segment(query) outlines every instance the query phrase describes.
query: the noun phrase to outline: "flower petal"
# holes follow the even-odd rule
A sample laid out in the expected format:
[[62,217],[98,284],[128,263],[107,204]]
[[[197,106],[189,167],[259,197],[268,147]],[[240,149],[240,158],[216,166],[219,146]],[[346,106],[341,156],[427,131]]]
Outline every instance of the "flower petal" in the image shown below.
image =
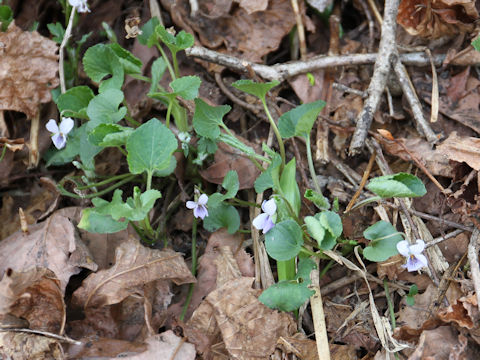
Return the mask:
[[422,240],[418,239],[415,244],[410,246],[410,253],[416,255],[422,253],[425,248],[425,242]]
[[60,132],[66,135],[73,129],[74,123],[73,119],[64,117],[61,122],[59,128]]
[[399,242],[398,242],[396,246],[399,253],[405,257],[409,257],[410,253],[410,246],[407,240],[403,240]]
[[417,256],[416,254],[416,257],[418,260],[422,265],[422,267],[427,267],[428,265],[428,261],[426,257],[422,254],[418,254]]
[[264,212],[271,216],[272,216],[275,214],[277,207],[276,208],[275,198],[274,200],[273,198],[269,200],[265,202],[265,200],[262,204],[262,208]]
[[192,201],[187,201],[186,203],[186,207],[189,209],[193,209],[197,208],[198,204],[196,202]]
[[208,211],[206,207],[202,205],[200,205],[194,209],[194,216],[203,220],[207,215],[208,217]]
[[264,213],[263,213],[254,218],[253,222],[252,220],[252,224],[255,228],[262,231],[268,218],[269,217],[268,214]]
[[206,205],[208,201],[208,196],[206,194],[202,194],[198,199],[198,204],[201,205]]
[[412,256],[408,258],[407,259],[406,267],[409,272],[411,272],[416,271],[422,268],[423,266],[422,262],[416,257],[414,256]]
[[262,230],[263,232],[263,234],[265,234],[275,226],[275,225],[272,220],[270,216],[268,216],[264,223],[264,226]]
[[59,132],[59,129],[57,124],[55,120],[53,119],[51,119],[47,122],[46,127],[46,128],[49,132],[54,133],[54,134]]
[[66,139],[64,135],[60,133],[57,133],[52,136],[52,141],[56,148],[60,150],[61,149],[64,147],[65,147],[66,141]]

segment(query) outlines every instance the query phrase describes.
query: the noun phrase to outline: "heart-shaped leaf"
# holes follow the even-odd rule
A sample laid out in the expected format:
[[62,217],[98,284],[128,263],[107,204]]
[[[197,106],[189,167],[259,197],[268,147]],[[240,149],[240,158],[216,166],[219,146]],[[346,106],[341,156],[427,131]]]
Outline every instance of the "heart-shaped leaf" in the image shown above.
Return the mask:
[[404,173],[399,173],[395,174],[377,177],[372,179],[367,186],[368,189],[383,198],[394,197],[419,197],[426,194],[426,188],[420,179],[412,174]]
[[303,244],[303,235],[300,227],[293,219],[287,219],[277,224],[265,234],[265,244],[267,252],[270,256],[276,260],[282,261],[289,260],[298,255]]

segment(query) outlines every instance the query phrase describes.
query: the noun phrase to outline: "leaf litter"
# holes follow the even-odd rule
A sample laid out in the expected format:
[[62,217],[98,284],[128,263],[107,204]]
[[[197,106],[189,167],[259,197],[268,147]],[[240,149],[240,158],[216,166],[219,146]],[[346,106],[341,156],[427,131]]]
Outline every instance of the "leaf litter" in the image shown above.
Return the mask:
[[[13,21],[6,32],[0,32],[0,52],[5,61],[0,61],[0,128],[8,130],[0,143],[7,150],[0,164],[0,182],[2,189],[0,260],[0,353],[13,359],[119,357],[134,359],[164,358],[195,359],[234,358],[238,359],[267,358],[281,352],[306,359],[318,359],[315,342],[308,335],[315,333],[308,308],[299,330],[292,315],[267,308],[258,301],[259,291],[254,280],[256,271],[249,236],[228,234],[223,229],[210,235],[203,230],[199,231],[201,256],[196,277],[189,271],[189,254],[143,245],[131,227],[115,234],[92,234],[78,228],[81,210],[89,205],[85,199],[64,200],[55,189],[55,183],[75,168],[39,168],[28,174],[20,156],[29,126],[15,111],[46,121],[41,105],[52,100],[50,90],[59,85],[57,46],[39,26],[42,35],[19,28]],[[427,235],[441,237],[453,229],[445,221],[469,227],[478,225],[478,132],[478,77],[473,68],[475,56],[466,56],[478,14],[473,1],[402,1],[397,21],[402,27],[396,40],[404,46],[428,45],[440,55],[447,50],[427,41],[444,36],[449,52],[439,74],[439,121],[431,126],[444,137],[433,148],[410,121],[410,108],[389,83],[390,101],[383,102],[374,117],[373,129],[385,129],[394,134],[394,140],[376,136],[386,154],[391,169],[409,170],[420,162],[447,189],[444,193],[427,183],[428,196],[414,202],[414,207],[436,217],[419,229]],[[406,359],[471,359],[479,357],[478,306],[472,281],[463,261],[470,232],[463,232],[440,244],[441,254],[455,272],[445,281],[449,284],[443,296],[428,274],[406,273],[398,257],[363,269],[352,256],[348,264],[336,253],[330,253],[331,258],[349,266],[335,265],[325,274],[320,286],[334,285],[359,271],[369,283],[354,281],[327,294],[324,304],[329,339],[331,359],[386,358],[380,347],[401,350]],[[202,1],[197,14],[192,14],[189,0],[161,1],[167,22],[194,34],[199,45],[248,60],[269,64],[296,59],[286,40],[296,23],[289,1]],[[340,202],[350,201],[366,166],[365,158],[347,158],[345,150],[356,118],[365,103],[361,95],[350,90],[367,90],[371,73],[368,67],[354,64],[331,71],[314,70],[312,79],[300,74],[270,100],[278,103],[279,111],[289,111],[292,102],[309,102],[324,96],[321,88],[334,80],[348,87],[334,90],[322,116],[335,137],[326,143],[338,163],[318,167],[322,177],[330,177],[340,187],[322,186],[332,197],[341,193]],[[240,189],[251,189],[259,173],[250,160],[221,143],[213,159],[202,169],[203,185],[221,184],[229,170],[237,170]],[[232,103],[240,121],[233,126],[241,142],[255,148],[269,135],[264,123],[245,111],[240,100]],[[345,31],[340,53],[366,53],[365,43],[378,40],[366,24],[351,29],[344,21]],[[327,29],[321,18],[301,1],[300,16],[307,25],[311,49],[328,44]],[[169,231],[173,244],[189,242],[191,224],[181,220],[189,213],[177,211],[173,205],[153,209],[154,216],[164,216],[169,227],[172,213],[179,223]],[[143,96],[149,90],[128,85],[127,102],[134,107],[133,117],[141,122],[153,111],[165,111],[163,106]],[[79,20],[81,30],[97,31],[102,20],[119,30],[120,10],[106,14],[110,0]],[[431,74],[413,66],[408,69],[425,111],[431,103]],[[367,242],[355,228],[367,228],[376,215],[368,208],[360,208],[351,232],[361,244]],[[228,76],[219,66],[182,59],[183,74],[211,71]],[[391,281],[390,294],[397,322],[392,336],[382,281]],[[185,321],[179,319],[188,284],[196,283]],[[139,47],[132,52],[146,63],[152,62],[158,53]],[[99,158],[98,167],[119,174],[123,164],[109,164],[109,158]],[[368,18],[370,10],[355,3],[353,9],[333,10],[345,17],[359,10]],[[412,284],[417,284],[420,293],[413,296],[415,305],[406,304],[405,295]],[[385,212],[395,225],[402,222],[402,215],[393,207]],[[191,180],[183,174],[174,194],[166,195],[171,201]],[[143,23],[149,19],[147,7],[138,5]],[[45,333],[41,334],[3,330],[24,328]],[[338,162],[348,162],[350,179]],[[68,344],[68,336],[81,340],[81,344]],[[304,157],[304,144],[300,142],[297,156]],[[46,332],[64,336],[63,340],[46,336]],[[27,222],[22,223],[18,209],[22,208]],[[49,134],[40,132],[40,140],[46,142]],[[218,92],[217,85],[210,79],[208,86]],[[242,214],[242,225],[247,225],[247,211]],[[467,69],[448,67],[449,62]],[[288,145],[290,158],[295,149]],[[209,73],[201,78],[209,82]],[[442,278],[446,272],[436,270]]]

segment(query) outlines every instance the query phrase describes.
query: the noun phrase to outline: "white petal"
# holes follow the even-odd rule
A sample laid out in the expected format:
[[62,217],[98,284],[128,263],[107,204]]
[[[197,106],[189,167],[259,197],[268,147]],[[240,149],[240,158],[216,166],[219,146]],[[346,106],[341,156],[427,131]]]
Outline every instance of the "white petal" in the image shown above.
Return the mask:
[[275,198],[274,200],[273,198],[269,200],[265,202],[265,200],[262,204],[262,208],[266,214],[272,216],[275,214],[277,207],[276,208]]
[[259,215],[252,221],[252,224],[256,229],[261,230],[264,228],[266,220],[267,220],[269,214],[263,213]]
[[69,118],[63,118],[60,124],[59,128],[61,133],[62,133],[65,135],[66,135],[73,129],[74,123],[73,119]]
[[57,133],[52,136],[52,141],[57,149],[62,149],[66,144],[66,139],[64,135],[60,133]]
[[193,209],[197,207],[199,205],[196,202],[192,201],[187,201],[186,203],[186,207],[190,209]]
[[422,263],[423,267],[427,267],[428,266],[428,262],[427,258],[423,255],[422,254],[418,254],[417,256],[416,254],[416,259],[417,257],[418,261]]
[[46,127],[46,128],[49,132],[54,133],[58,133],[59,131],[58,125],[54,119],[51,119],[47,122]]
[[202,194],[202,196],[201,194],[198,200],[198,204],[201,205],[206,205],[208,201],[208,196],[206,194]]
[[416,242],[416,244],[410,246],[410,251],[411,253],[416,255],[422,253],[425,248],[425,242],[422,240],[418,239]]
[[399,253],[405,257],[409,257],[410,253],[410,246],[407,240],[403,240],[403,241],[398,242],[396,246]]

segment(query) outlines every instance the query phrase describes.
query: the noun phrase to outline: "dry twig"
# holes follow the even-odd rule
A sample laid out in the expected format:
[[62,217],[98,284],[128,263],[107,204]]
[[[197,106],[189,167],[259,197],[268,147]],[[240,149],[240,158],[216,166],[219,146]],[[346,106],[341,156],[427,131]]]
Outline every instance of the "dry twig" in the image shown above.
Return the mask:
[[478,260],[478,247],[480,240],[480,230],[477,228],[475,228],[471,236],[470,241],[468,247],[468,257],[470,264],[471,271],[473,283],[476,295],[477,301],[477,305],[480,310],[480,268]]

